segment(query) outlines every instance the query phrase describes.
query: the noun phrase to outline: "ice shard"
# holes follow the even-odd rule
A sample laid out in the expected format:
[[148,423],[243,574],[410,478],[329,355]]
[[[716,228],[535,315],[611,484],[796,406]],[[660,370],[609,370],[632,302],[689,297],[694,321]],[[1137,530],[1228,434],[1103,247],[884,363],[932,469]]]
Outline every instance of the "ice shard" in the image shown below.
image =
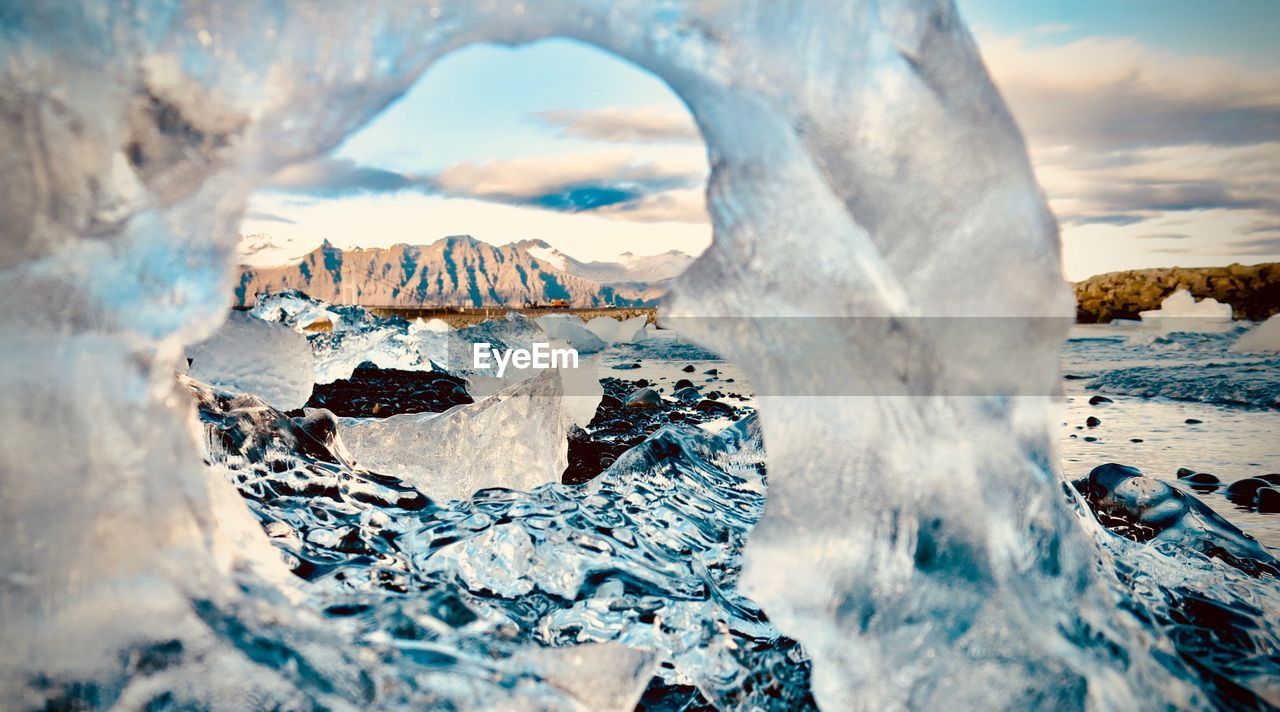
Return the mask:
[[588,423],[600,398],[599,382],[593,382],[597,391],[593,402],[583,383],[570,395],[566,395],[564,377],[559,369],[547,369],[529,380],[523,381],[473,404],[457,406],[443,413],[403,414],[375,420],[344,420],[340,433],[358,466],[397,477],[435,499],[461,499],[489,486],[525,490],[550,482],[558,482],[568,463],[568,434],[570,427]]
[[188,348],[186,352],[191,377],[209,384],[259,396],[275,407],[285,410],[301,408],[311,396],[314,383],[314,357],[305,337],[283,325],[263,321],[244,312],[234,312],[214,336]]

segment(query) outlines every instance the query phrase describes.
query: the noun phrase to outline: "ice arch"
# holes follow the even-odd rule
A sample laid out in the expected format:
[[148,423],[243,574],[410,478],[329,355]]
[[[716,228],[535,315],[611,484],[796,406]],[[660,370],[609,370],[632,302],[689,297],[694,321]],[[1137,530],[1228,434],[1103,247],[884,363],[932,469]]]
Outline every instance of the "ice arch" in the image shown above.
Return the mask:
[[[397,96],[438,56],[469,43],[573,37],[615,53],[660,76],[686,101],[706,140],[713,169],[708,195],[716,242],[682,278],[670,307],[674,314],[744,317],[699,336],[740,364],[753,364],[752,381],[771,396],[762,407],[772,480],[768,512],[750,541],[745,583],[785,631],[801,639],[815,659],[815,697],[829,709],[894,706],[1130,705],[1165,684],[1146,653],[1113,630],[1123,623],[1091,569],[1093,553],[1067,513],[1051,464],[1045,393],[1052,391],[1060,328],[1012,321],[976,348],[950,327],[923,330],[913,316],[1066,316],[1069,297],[1059,275],[1056,229],[1031,174],[1020,137],[984,69],[950,0],[698,3],[584,0],[333,4],[264,0],[226,6],[168,3],[121,7],[66,0],[10,8],[0,32],[4,126],[0,130],[4,371],[0,412],[5,590],[0,615],[5,645],[3,688],[40,670],[91,679],[136,641],[176,638],[199,650],[209,624],[192,614],[190,600],[236,601],[232,572],[249,565],[273,573],[244,549],[266,545],[223,484],[203,479],[186,424],[191,408],[173,393],[170,375],[181,344],[211,333],[229,300],[234,227],[251,188],[275,169],[325,152]],[[773,316],[885,316],[823,331],[805,351],[789,352]],[[895,395],[811,399],[798,393],[851,393],[888,383]],[[977,386],[1021,397],[949,397]],[[289,684],[273,678],[252,681],[265,688]]]

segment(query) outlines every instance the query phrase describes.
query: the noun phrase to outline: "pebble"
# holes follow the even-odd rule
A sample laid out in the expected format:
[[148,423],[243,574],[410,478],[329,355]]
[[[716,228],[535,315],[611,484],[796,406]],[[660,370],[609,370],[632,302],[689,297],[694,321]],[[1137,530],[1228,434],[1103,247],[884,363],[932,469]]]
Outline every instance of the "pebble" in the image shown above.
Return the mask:
[[1255,505],[1259,513],[1280,513],[1280,489],[1273,487],[1263,487],[1258,489],[1256,494]]
[[1258,490],[1266,487],[1270,487],[1272,484],[1261,478],[1251,477],[1231,483],[1227,488],[1226,495],[1233,500],[1242,500],[1246,502],[1252,502],[1255,497]]
[[624,403],[625,406],[631,408],[651,408],[660,406],[662,401],[661,396],[651,388],[641,388],[628,396]]
[[1088,405],[1095,405],[1111,403],[1113,402],[1113,400],[1104,396],[1098,395],[1093,395],[1088,401]]

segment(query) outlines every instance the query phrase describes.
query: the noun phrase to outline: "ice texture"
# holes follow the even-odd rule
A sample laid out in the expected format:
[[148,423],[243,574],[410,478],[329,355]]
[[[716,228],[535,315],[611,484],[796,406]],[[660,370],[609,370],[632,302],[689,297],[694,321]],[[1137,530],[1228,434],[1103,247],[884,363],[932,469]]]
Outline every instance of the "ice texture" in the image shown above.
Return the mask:
[[190,360],[188,372],[192,378],[227,389],[258,395],[273,406],[285,410],[301,408],[310,398],[314,384],[314,357],[305,337],[281,324],[265,322],[245,312],[234,312],[213,336],[186,349],[186,358]]
[[[468,499],[434,502],[400,479],[355,468],[330,417],[322,411],[291,418],[252,396],[227,393],[184,379],[197,403],[212,475],[234,483],[312,596],[324,603],[326,617],[390,652],[381,682],[394,691],[378,699],[388,707],[405,696],[419,706],[448,699],[463,707],[543,708],[630,709],[639,685],[664,709],[664,699],[704,699],[722,708],[810,709],[807,659],[734,587],[746,532],[762,511],[765,487],[763,441],[756,417],[746,417],[718,436],[687,426],[667,426],[627,453],[586,487],[548,484],[526,492],[489,488]],[[539,679],[550,687],[532,700],[509,701],[482,684],[467,697],[452,698],[459,686],[471,689],[480,676],[537,693]]]
[[1270,317],[1265,321],[1239,337],[1230,350],[1234,352],[1245,353],[1270,352],[1280,352],[1280,313]]
[[[171,386],[182,348],[217,331],[230,300],[237,224],[251,190],[279,169],[322,155],[393,101],[442,55],[475,42],[518,43],[562,35],[615,53],[662,78],[688,106],[713,157],[708,197],[715,242],[674,284],[669,310],[685,316],[740,316],[690,336],[743,367],[762,393],[875,392],[859,383],[898,382],[909,396],[828,398],[772,396],[759,399],[771,477],[767,510],[750,536],[742,584],[782,632],[800,640],[814,661],[813,694],[823,708],[1205,707],[1196,677],[1151,650],[1170,649],[1170,635],[1146,627],[1119,602],[1131,579],[1094,564],[1107,539],[1068,508],[1051,447],[1050,398],[1072,299],[1060,276],[1057,229],[1030,170],[1023,143],[953,3],[937,0],[694,3],[576,0],[519,3],[401,2],[319,5],[300,1],[123,5],[53,0],[11,5],[0,28],[0,97],[9,120],[0,123],[0,207],[5,401],[0,407],[0,471],[3,481],[0,689],[14,707],[76,706],[91,689],[96,704],[132,707],[176,697],[175,706],[346,707],[553,707],[570,704],[547,687],[521,685],[489,665],[424,667],[436,652],[410,640],[386,647],[285,604],[287,592],[254,573],[263,533],[247,529],[225,481],[206,476],[191,432],[192,408]],[[882,329],[832,330],[803,350],[763,317],[882,316]],[[997,329],[984,341],[921,328],[913,316],[1064,316]],[[947,397],[976,384],[1020,397]],[[571,636],[607,604],[564,627]]]
[[566,396],[564,380],[560,369],[546,369],[535,377],[513,385],[474,404],[457,406],[443,413],[401,414],[382,419],[345,420],[340,432],[358,466],[397,477],[435,499],[464,499],[483,488],[496,487],[524,490],[559,480],[567,464],[568,433],[571,427],[587,425],[602,392],[597,381],[594,402],[581,387],[571,396]]

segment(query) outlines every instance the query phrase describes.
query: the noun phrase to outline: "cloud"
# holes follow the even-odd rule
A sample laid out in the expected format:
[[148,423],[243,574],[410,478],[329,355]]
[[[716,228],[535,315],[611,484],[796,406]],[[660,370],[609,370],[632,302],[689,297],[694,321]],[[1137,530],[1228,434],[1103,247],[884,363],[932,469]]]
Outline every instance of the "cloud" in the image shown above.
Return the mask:
[[[411,192],[440,197],[474,199],[500,204],[538,208],[561,212],[599,212],[620,220],[648,220],[646,207],[663,203],[656,197],[669,191],[686,190],[705,183],[706,164],[699,154],[688,152],[667,152],[641,160],[627,151],[534,157],[490,161],[455,163],[432,175],[407,173],[358,164],[350,160],[327,158],[288,168],[274,176],[266,187],[271,192],[327,198]],[[689,211],[680,211],[681,219],[705,223],[706,217],[704,209],[695,216]]]
[[430,177],[426,177],[358,164],[350,159],[323,158],[310,162],[291,166],[275,174],[264,187],[265,190],[323,197],[343,197],[355,195],[399,192],[411,190],[430,194],[436,192],[436,187]]
[[1154,233],[1150,234],[1137,235],[1138,239],[1167,240],[1180,240],[1190,238],[1190,235],[1182,233]]
[[1057,44],[1038,30],[1024,36],[983,38],[983,56],[1024,132],[1041,183],[1064,228],[1099,224],[1125,226],[1177,213],[1218,210],[1259,212],[1280,217],[1280,71],[1248,67],[1223,58],[1186,56],[1156,52],[1131,39],[1092,37]]
[[1269,235],[1271,234],[1280,235],[1280,222],[1256,221],[1240,227],[1236,232],[1243,235]]
[[670,111],[655,107],[635,108],[603,107],[605,108],[545,111],[534,114],[535,118],[552,127],[557,128],[562,136],[599,141],[624,143],[671,142],[699,142],[700,136],[692,119],[687,113]]
[[1236,242],[1231,245],[1233,254],[1244,255],[1275,255],[1280,254],[1280,236],[1260,238]]
[[1185,56],[1154,52],[1132,39],[1090,37],[1059,45],[1034,44],[1021,37],[989,39],[983,43],[983,56],[1029,137],[1041,145],[1064,145],[1111,150],[1177,145],[1246,145],[1280,140],[1280,71],[1254,69],[1222,58]]
[[613,206],[603,211],[603,214],[638,222],[669,222],[706,223],[708,219],[705,204],[705,193],[703,189],[674,190],[647,196],[639,200]]
[[[241,257],[247,257],[270,250],[276,250],[281,249],[282,245],[278,244],[270,234],[259,234],[241,235],[237,250]],[[291,242],[291,240],[287,240],[284,242]],[[291,220],[289,224],[294,224]]]
[[272,222],[292,225],[297,223],[293,220],[279,215],[261,211],[249,210],[243,216],[243,220],[248,220],[264,222]]

